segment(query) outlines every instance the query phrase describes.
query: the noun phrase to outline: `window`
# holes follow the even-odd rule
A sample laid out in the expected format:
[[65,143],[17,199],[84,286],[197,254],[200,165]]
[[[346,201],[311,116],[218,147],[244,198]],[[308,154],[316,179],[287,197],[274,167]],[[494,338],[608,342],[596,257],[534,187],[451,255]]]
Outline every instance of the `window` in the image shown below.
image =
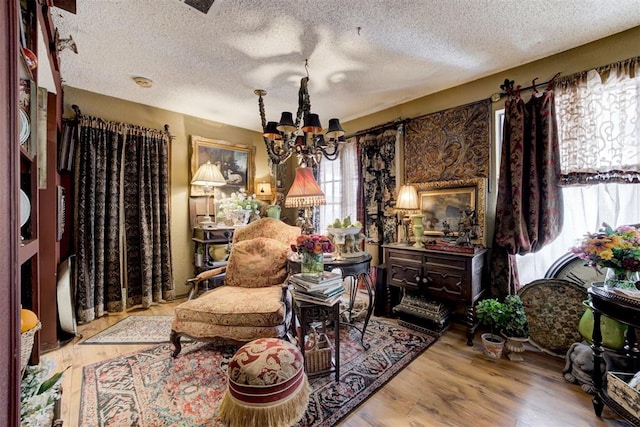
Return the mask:
[[555,89],[555,99],[563,179],[567,186],[563,188],[564,214],[563,230],[557,239],[536,253],[516,257],[521,284],[524,285],[542,277],[553,262],[578,243],[585,233],[598,231],[604,221],[613,227],[640,223],[640,133],[640,122],[637,118],[640,111],[640,70],[638,58],[625,61],[579,74],[560,83]]
[[352,221],[356,221],[358,172],[356,146],[354,142],[349,142],[342,145],[338,159],[334,161],[329,161],[325,159],[320,163],[319,169],[318,182],[326,197],[326,205],[319,207],[319,229],[316,231],[320,234],[325,233],[328,226],[337,218],[341,219],[347,216],[351,216]]

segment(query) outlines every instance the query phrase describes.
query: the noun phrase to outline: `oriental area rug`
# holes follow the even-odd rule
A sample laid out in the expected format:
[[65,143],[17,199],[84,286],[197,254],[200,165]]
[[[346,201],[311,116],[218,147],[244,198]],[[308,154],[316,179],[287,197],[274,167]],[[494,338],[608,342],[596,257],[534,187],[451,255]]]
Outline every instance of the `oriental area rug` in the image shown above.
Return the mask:
[[[172,347],[169,343],[153,346],[144,350],[85,366],[83,372],[79,422],[80,426],[167,426],[171,425],[200,426],[222,426],[217,417],[219,404],[226,389],[226,371],[228,364],[238,347],[233,346],[215,347],[208,343],[193,342],[185,344],[177,358],[171,358]],[[309,379],[312,390],[307,411],[297,427],[326,426],[334,425],[382,386],[433,343],[435,338],[426,334],[374,318],[370,321],[364,341],[372,347],[365,351],[360,344],[360,332],[347,326],[342,326],[340,349],[340,382],[336,384],[334,374]]]
[[171,330],[171,323],[174,316],[160,316],[130,315],[111,326],[83,341],[79,344],[97,344],[101,345],[114,344],[150,344],[168,342]]

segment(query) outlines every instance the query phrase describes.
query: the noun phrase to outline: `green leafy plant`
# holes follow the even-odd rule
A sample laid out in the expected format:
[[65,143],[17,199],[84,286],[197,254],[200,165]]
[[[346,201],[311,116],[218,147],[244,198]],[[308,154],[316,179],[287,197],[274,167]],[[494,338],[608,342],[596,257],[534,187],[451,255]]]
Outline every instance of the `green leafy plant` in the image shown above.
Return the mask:
[[478,302],[476,306],[476,316],[481,324],[490,328],[492,332],[501,332],[510,337],[529,337],[529,327],[528,322],[522,301],[518,295],[511,295],[506,297],[504,302],[501,302],[496,299],[485,299]]
[[505,298],[504,304],[506,313],[506,318],[503,331],[506,336],[511,337],[520,337],[524,338],[529,336],[529,326],[524,307],[522,301],[518,295],[510,295]]

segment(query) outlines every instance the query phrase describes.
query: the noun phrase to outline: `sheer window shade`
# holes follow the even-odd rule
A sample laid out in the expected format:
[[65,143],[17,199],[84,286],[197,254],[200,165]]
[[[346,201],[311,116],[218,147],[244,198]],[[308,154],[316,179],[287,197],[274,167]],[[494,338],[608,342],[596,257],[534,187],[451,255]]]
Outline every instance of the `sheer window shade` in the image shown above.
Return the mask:
[[561,168],[564,184],[584,184],[604,182],[640,182],[640,99],[640,56],[617,63],[573,75],[559,81],[555,86],[555,97],[559,131],[561,163]]
[[319,184],[326,196],[326,205],[319,207],[320,214],[319,215],[320,221],[318,233],[326,233],[327,227],[337,218],[343,218],[350,215],[352,221],[356,221],[357,185],[358,180],[357,155],[355,140],[352,139],[342,145],[338,159],[334,161],[324,161],[320,163],[319,172]]

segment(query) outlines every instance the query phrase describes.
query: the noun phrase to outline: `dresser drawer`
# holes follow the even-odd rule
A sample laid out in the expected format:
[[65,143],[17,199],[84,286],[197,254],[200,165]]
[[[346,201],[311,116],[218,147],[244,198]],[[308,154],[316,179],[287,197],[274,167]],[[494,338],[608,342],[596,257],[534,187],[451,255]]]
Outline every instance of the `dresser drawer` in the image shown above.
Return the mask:
[[464,281],[465,275],[465,270],[454,267],[447,268],[439,266],[427,265],[425,268],[425,274],[426,282],[424,286],[424,291],[430,295],[440,298],[456,301],[466,300]]
[[416,278],[421,276],[422,270],[421,262],[409,260],[396,260],[391,258],[387,260],[387,273],[388,283],[393,286],[397,286],[403,288],[417,290],[420,285],[416,282]]

